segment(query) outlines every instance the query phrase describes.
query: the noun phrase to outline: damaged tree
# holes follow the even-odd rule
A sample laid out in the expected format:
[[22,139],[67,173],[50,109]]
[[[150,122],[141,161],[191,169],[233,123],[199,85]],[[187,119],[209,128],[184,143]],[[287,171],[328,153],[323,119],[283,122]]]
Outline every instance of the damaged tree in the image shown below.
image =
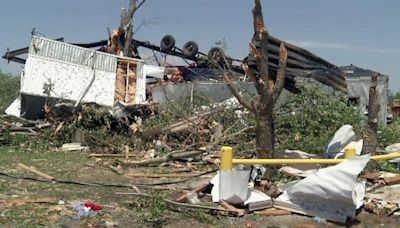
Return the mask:
[[[279,67],[276,75],[269,69],[268,62],[268,32],[264,24],[260,0],[255,0],[255,6],[253,10],[254,35],[250,44],[251,52],[249,56],[255,60],[255,67],[249,67],[249,63],[243,63],[242,66],[246,74],[254,83],[258,93],[258,97],[256,102],[249,102],[234,88],[231,80],[230,79],[233,75],[232,71],[224,71],[224,78],[228,87],[233,94],[243,106],[254,114],[256,119],[256,144],[257,156],[260,158],[268,158],[274,156],[275,130],[274,127],[274,106],[277,101],[285,82],[287,61],[287,51],[285,45],[281,42],[279,53]],[[224,64],[229,67],[229,64]]]
[[125,40],[123,48],[123,56],[132,57],[133,57],[132,51],[133,52],[135,47],[132,46],[133,34],[133,17],[136,11],[144,4],[146,0],[130,0],[129,8],[127,9],[123,9],[122,11],[120,28],[122,28],[125,32]]
[[374,155],[375,153],[378,142],[377,138],[378,120],[378,116],[380,107],[379,100],[379,92],[377,87],[378,81],[378,74],[374,74],[371,79],[371,82],[369,92],[368,118],[368,123],[364,137],[363,150],[363,154],[369,154]]

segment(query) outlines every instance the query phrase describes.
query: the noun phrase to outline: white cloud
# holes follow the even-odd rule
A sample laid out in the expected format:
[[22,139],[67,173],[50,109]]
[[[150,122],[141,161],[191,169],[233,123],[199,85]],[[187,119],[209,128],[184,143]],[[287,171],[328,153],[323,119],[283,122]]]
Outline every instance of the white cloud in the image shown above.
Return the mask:
[[400,49],[388,49],[380,48],[360,47],[354,46],[347,44],[339,43],[327,42],[307,41],[300,41],[290,40],[292,41],[288,41],[288,43],[291,43],[304,48],[310,48],[331,49],[337,49],[353,51],[357,51],[373,53],[393,54],[397,54],[400,53]]

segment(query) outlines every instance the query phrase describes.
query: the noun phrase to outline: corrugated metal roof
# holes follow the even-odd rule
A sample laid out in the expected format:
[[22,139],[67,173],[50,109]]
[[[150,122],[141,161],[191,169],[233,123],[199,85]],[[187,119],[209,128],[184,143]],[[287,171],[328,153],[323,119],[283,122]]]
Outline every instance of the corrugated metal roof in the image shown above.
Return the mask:
[[116,72],[117,62],[117,57],[104,53],[76,46],[66,43],[60,42],[53,40],[37,36],[33,36],[31,42],[29,49],[29,54],[62,61],[85,66],[91,66],[94,58],[90,57],[96,52],[95,63],[94,69],[109,72]]

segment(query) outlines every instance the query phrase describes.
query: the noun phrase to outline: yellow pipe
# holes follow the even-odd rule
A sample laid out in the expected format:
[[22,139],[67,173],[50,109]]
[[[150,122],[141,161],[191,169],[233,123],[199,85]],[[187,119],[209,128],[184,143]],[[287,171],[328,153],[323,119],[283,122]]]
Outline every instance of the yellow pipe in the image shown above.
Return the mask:
[[[224,146],[225,147],[221,147],[220,155],[221,161],[220,166],[220,170],[224,171],[228,171],[232,170],[233,166],[233,165],[232,161],[234,160],[233,157],[233,149],[232,147]],[[254,164],[256,164],[255,162]]]
[[232,163],[236,165],[238,164],[249,165],[259,164],[266,165],[272,165],[293,164],[337,164],[345,160],[346,159],[232,159]]
[[[345,149],[345,159],[241,159],[237,159],[233,158],[234,152],[232,147],[225,146],[221,148],[221,152],[220,156],[221,160],[220,170],[231,170],[233,167],[233,165],[243,164],[244,165],[256,165],[254,164],[270,165],[297,164],[295,165],[308,164],[337,164],[343,162],[346,158],[351,158],[356,156],[356,151],[354,147],[349,147]],[[371,156],[371,160],[388,160],[398,158],[400,158],[400,151],[395,153],[387,154],[383,155],[379,155]]]
[[344,158],[352,158],[356,156],[356,148],[354,147],[346,147],[345,150],[344,154]]
[[[232,163],[236,165],[238,164],[249,165],[259,164],[266,165],[273,165],[294,164],[298,165],[305,164],[337,164],[345,160],[346,159],[232,159]],[[400,152],[396,153],[394,153],[383,155],[381,155],[371,156],[372,161],[373,160],[387,160],[391,159],[400,158]]]
[[395,152],[397,153],[393,153],[382,155],[376,155],[371,157],[371,159],[376,160],[376,161],[379,160],[388,160],[398,158],[400,158],[400,152]]

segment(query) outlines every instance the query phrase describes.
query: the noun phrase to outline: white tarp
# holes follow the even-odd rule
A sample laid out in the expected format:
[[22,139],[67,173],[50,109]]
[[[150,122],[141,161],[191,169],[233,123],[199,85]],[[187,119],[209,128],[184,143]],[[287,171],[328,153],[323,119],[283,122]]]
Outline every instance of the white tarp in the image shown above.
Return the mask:
[[355,218],[356,208],[362,205],[362,201],[365,194],[365,183],[357,182],[357,176],[364,168],[370,159],[370,155],[366,155],[348,159],[337,165],[321,169],[312,175],[287,188],[282,195],[277,198],[276,202],[289,207],[297,208],[309,215],[316,216],[330,220],[345,223],[348,217]]

